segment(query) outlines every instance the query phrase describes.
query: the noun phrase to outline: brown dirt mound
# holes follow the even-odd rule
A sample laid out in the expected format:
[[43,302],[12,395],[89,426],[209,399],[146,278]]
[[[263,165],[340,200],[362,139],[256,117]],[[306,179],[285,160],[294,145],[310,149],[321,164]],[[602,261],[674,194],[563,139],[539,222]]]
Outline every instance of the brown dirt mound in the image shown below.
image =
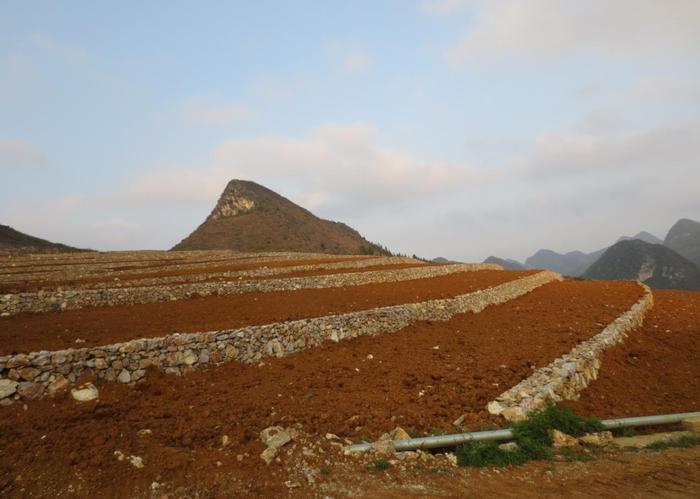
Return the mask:
[[[65,399],[36,401],[3,409],[0,424],[0,488],[16,494],[20,487],[45,493],[76,484],[82,494],[106,493],[124,497],[147,491],[153,480],[187,486],[197,483],[213,497],[224,493],[215,483],[220,480],[254,495],[286,494],[279,466],[266,467],[257,456],[263,449],[257,434],[266,426],[301,424],[305,432],[321,435],[331,432],[357,439],[365,437],[373,438],[399,424],[410,431],[427,432],[433,428],[450,429],[450,423],[463,412],[472,427],[496,422],[483,408],[491,398],[592,335],[633,304],[642,295],[639,286],[630,282],[566,282],[548,284],[525,296],[476,314],[461,314],[446,322],[420,322],[395,333],[334,343],[255,366],[233,363],[198,371],[179,378],[150,371],[145,381],[132,388],[121,385],[101,385],[99,402],[81,404]],[[141,456],[147,467],[137,471],[123,463],[115,463],[114,451]],[[223,454],[219,449],[222,434],[231,438],[229,450]],[[246,453],[250,456],[240,463],[235,455]],[[149,436],[138,436],[140,429],[152,430]]]
[[700,411],[700,292],[654,290],[655,305],[646,317],[643,328],[634,332],[622,343],[604,353],[599,377],[582,395],[580,400],[569,404],[578,412],[605,418],[649,415],[680,412]]
[[96,307],[40,314],[27,313],[0,319],[0,354],[60,349],[74,347],[76,338],[84,341],[81,346],[105,345],[142,337],[155,337],[180,332],[211,331],[256,324],[263,324],[368,309],[383,306],[451,297],[489,287],[528,275],[534,272],[476,271],[446,275],[434,278],[357,286],[264,293],[250,293],[190,299],[159,303],[109,307]]

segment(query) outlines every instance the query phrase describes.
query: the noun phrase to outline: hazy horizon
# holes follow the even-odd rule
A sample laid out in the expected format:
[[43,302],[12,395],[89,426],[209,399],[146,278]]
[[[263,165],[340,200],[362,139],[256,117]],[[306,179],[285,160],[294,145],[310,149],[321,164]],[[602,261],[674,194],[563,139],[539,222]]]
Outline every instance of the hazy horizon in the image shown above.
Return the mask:
[[491,255],[522,260],[539,249],[594,251],[644,230],[662,239],[679,217],[700,220],[700,3],[690,0],[653,1],[447,0],[328,2],[199,2],[58,3],[30,1],[4,3],[0,35],[0,222],[23,232],[70,245],[100,249],[170,249],[205,219],[229,179],[242,178],[260,183],[323,217],[347,223],[369,239],[402,253],[475,262]]

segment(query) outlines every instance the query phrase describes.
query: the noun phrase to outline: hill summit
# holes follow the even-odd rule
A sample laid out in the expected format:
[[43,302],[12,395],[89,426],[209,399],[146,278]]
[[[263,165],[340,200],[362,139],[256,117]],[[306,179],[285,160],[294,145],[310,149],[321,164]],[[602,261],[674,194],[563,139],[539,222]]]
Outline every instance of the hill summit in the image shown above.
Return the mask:
[[695,290],[700,290],[700,269],[693,263],[671,249],[659,244],[651,244],[637,239],[621,241],[607,249],[600,259],[593,264],[581,277],[591,279],[636,279],[656,288],[673,288]]
[[252,181],[234,179],[228,183],[211,213],[202,224],[185,239],[171,249],[176,250],[195,250],[228,249],[247,252],[278,251],[317,252],[336,254],[370,254],[387,255],[390,251],[366,240],[356,231],[345,224],[322,219],[273,191]]

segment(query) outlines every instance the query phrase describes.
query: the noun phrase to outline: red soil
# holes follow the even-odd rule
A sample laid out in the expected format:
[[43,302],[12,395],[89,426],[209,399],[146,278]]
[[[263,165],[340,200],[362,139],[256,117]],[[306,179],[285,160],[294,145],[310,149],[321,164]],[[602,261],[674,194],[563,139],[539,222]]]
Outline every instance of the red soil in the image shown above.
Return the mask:
[[[220,487],[233,485],[251,495],[268,496],[286,492],[278,465],[266,467],[257,456],[263,449],[257,434],[266,426],[300,424],[306,433],[322,435],[329,431],[342,436],[375,438],[398,424],[410,431],[426,432],[433,428],[450,429],[451,422],[463,413],[472,428],[495,421],[484,409],[490,399],[594,334],[630,306],[642,295],[639,286],[630,282],[569,281],[548,284],[523,297],[476,314],[461,314],[446,322],[419,322],[396,333],[332,343],[283,358],[266,359],[261,367],[234,363],[196,371],[180,378],[152,372],[134,388],[113,384],[100,386],[100,401],[80,404],[66,398],[40,400],[4,408],[0,422],[0,489],[17,495],[22,487],[48,494],[71,483],[79,484],[81,496],[98,493],[124,497],[146,492],[153,481],[189,486],[196,483],[211,496],[226,495]],[[141,471],[115,461],[114,450],[141,456],[146,466]],[[226,453],[219,450],[222,435],[229,435],[231,443]],[[246,453],[250,456],[239,463],[235,455]],[[149,436],[138,436],[140,429],[152,430]]]
[[578,412],[605,418],[636,416],[670,413],[700,411],[700,292],[654,290],[655,305],[646,317],[643,328],[634,332],[622,343],[604,353],[599,377],[582,395],[580,400],[569,404]]
[[0,354],[16,353],[74,347],[76,338],[84,340],[81,346],[103,345],[143,337],[155,337],[180,332],[211,331],[256,324],[263,324],[368,309],[383,306],[451,297],[492,286],[528,275],[534,271],[495,271],[488,270],[452,274],[435,278],[347,287],[263,293],[250,293],[208,297],[159,303],[109,307],[94,307],[42,314],[26,313],[0,319]]

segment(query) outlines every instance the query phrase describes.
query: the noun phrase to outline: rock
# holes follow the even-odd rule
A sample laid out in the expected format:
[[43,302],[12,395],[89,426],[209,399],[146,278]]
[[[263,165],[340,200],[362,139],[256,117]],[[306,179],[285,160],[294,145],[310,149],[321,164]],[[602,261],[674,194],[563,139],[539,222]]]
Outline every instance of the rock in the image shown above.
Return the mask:
[[608,431],[602,431],[604,432],[593,433],[587,434],[579,438],[580,443],[588,445],[597,446],[605,446],[611,444],[613,440],[613,436],[612,432]]
[[260,436],[261,440],[266,446],[276,448],[276,450],[292,440],[290,433],[282,427],[278,426],[272,426],[261,431]]
[[275,457],[277,455],[278,449],[273,447],[267,447],[260,455],[261,459],[262,459],[269,465]]
[[230,344],[227,344],[225,350],[225,360],[230,361],[230,360],[234,360],[238,357],[239,353],[239,349]]
[[28,381],[31,381],[41,374],[41,372],[39,369],[31,367],[25,367],[17,370],[21,378]]
[[487,409],[489,413],[495,415],[499,415],[504,411],[505,407],[497,401],[492,401],[487,405]]
[[503,410],[501,414],[506,420],[514,422],[518,422],[527,419],[527,418],[523,410],[520,407],[514,406],[513,407],[509,407]]
[[137,435],[142,436],[152,435],[152,430],[148,429],[142,429],[137,432]]
[[519,447],[517,443],[515,442],[509,442],[498,445],[498,448],[502,450],[507,452],[511,452],[517,450]]
[[557,448],[578,447],[579,443],[578,439],[553,428],[550,433],[552,438],[553,443],[553,447]]
[[464,421],[466,417],[466,414],[463,414],[455,420],[452,424],[457,428],[461,428],[461,426]]
[[91,401],[96,399],[100,396],[98,390],[92,383],[88,383],[72,389],[71,392],[72,397],[77,401],[82,402]]
[[96,360],[95,358],[94,366],[95,368],[100,370],[108,368],[107,367],[107,362],[102,358],[97,358]]
[[117,379],[120,383],[129,383],[131,380],[131,375],[128,370],[124,369],[122,369],[122,370],[118,376]]
[[6,379],[0,379],[0,400],[13,395],[16,391],[18,384],[18,382]]
[[395,448],[391,440],[380,440],[372,443],[372,447],[377,454],[382,455],[390,455],[395,452]]
[[222,448],[224,448],[228,446],[230,442],[230,439],[228,435],[222,435],[221,440],[221,444]]
[[24,382],[20,382],[17,388],[17,392],[22,398],[31,400],[39,398],[43,395],[44,391],[43,383]]
[[191,350],[188,350],[184,352],[183,360],[186,365],[190,366],[196,363],[198,359],[198,355],[196,354]]
[[129,460],[130,464],[136,468],[140,469],[144,467],[143,461],[141,457],[140,456],[130,455]]
[[62,376],[55,378],[55,381],[50,384],[47,389],[47,394],[51,397],[61,394],[67,391],[71,383],[67,379]]
[[400,427],[397,427],[389,433],[391,440],[406,440],[411,438],[409,434],[404,430]]

